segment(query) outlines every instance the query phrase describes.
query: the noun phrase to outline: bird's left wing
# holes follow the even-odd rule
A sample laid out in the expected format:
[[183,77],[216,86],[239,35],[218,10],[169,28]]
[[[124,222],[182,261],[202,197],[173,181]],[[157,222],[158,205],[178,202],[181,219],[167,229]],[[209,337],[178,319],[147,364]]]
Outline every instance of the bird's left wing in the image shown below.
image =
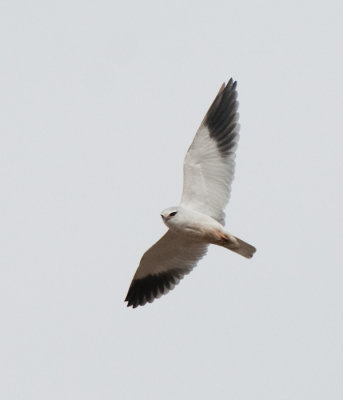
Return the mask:
[[230,189],[234,174],[235,160],[235,152],[239,137],[238,110],[236,83],[231,78],[228,83],[222,86],[204,118],[186,155],[184,162],[184,181],[181,205],[193,209],[210,216],[223,224],[224,215],[223,211],[229,199]]
[[195,267],[198,261],[206,254],[208,245],[191,239],[181,234],[177,234],[169,230],[163,237],[148,250],[144,254],[132,281],[125,300],[128,306],[136,307],[150,302],[173,289],[176,284]]

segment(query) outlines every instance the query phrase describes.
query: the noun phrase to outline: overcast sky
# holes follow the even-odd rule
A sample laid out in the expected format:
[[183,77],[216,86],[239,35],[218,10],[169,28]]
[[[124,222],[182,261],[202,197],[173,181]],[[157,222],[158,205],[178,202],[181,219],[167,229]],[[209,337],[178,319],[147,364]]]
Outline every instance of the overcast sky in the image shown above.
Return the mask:
[[[149,1],[0,1],[0,190],[0,315],[0,399],[13,400],[137,399],[338,400],[343,399],[342,226],[343,189],[342,185],[343,107],[342,1]],[[226,212],[228,230],[257,247],[257,253],[251,261],[221,248],[212,248],[196,269],[165,297],[135,310],[126,308],[123,301],[142,254],[166,231],[159,214],[162,209],[179,203],[182,186],[182,161],[200,122],[222,83],[232,77],[238,81],[241,131],[232,196]]]

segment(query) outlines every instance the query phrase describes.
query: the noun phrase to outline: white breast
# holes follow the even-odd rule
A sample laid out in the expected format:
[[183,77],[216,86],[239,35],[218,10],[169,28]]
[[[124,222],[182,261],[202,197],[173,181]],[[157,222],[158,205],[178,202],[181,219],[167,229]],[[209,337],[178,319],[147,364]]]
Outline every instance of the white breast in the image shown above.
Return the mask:
[[212,232],[217,231],[224,232],[223,226],[214,219],[208,216],[197,211],[192,210],[185,208],[179,211],[178,215],[168,221],[168,225],[170,229],[179,233],[199,239],[208,240],[209,235],[212,236]]

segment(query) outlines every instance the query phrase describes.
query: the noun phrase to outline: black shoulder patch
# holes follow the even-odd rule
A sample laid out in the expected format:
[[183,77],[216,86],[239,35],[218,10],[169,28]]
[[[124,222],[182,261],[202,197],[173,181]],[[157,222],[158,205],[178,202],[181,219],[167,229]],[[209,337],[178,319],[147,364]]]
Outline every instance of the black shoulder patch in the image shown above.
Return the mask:
[[127,295],[125,299],[128,307],[133,306],[131,307],[135,308],[140,305],[141,306],[148,302],[152,302],[154,299],[159,297],[164,294],[173,289],[176,284],[183,278],[184,274],[188,273],[189,271],[181,269],[174,269],[168,271],[157,273],[159,274],[152,274],[140,279],[134,279],[131,284]]
[[207,126],[210,132],[210,137],[216,141],[219,152],[224,157],[228,156],[232,150],[233,151],[238,139],[238,132],[239,128],[238,121],[239,116],[238,112],[237,89],[236,91],[237,82],[233,82],[232,77],[225,87],[224,84],[210,107],[204,119],[204,125]]

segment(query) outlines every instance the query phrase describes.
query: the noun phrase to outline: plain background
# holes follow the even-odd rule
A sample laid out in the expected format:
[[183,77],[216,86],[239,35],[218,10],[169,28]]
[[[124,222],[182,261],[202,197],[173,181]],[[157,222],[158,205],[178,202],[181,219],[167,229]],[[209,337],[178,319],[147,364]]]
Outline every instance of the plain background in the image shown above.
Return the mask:
[[[169,2],[147,1],[1,1],[0,5],[1,220],[0,287],[1,326],[0,391],[1,399],[203,399],[266,400],[343,399],[342,242],[342,108],[343,104],[342,1],[179,1]],[[231,232],[257,246],[256,256],[249,261],[221,248],[212,248],[197,268],[172,292],[152,304],[134,310],[125,308],[123,300],[142,253],[165,232],[159,211],[179,202],[182,188],[182,161],[198,126],[222,82],[232,77],[238,81],[242,133],[237,154],[236,176],[227,213],[227,225]]]

